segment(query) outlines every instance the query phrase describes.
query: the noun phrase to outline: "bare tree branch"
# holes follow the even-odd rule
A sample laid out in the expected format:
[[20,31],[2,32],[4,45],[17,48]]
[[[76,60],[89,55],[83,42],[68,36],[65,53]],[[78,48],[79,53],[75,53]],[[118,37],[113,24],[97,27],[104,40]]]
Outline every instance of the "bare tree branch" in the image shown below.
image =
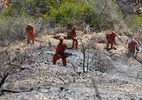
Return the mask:
[[5,73],[7,74],[4,74],[2,79],[0,83],[0,88],[1,88],[3,84],[4,84],[7,77],[8,77],[9,73]]
[[11,68],[14,68],[16,70],[16,68],[21,69],[19,70],[21,71],[27,69],[31,69],[29,68],[22,68],[22,66],[24,62],[26,59],[26,52],[25,55],[22,57],[24,57],[20,62],[19,66],[18,64],[16,64],[12,63],[12,62],[9,52],[7,50],[6,48],[5,52],[7,55],[9,63],[8,61],[7,65],[13,66],[17,66],[15,67],[17,68],[13,67]]
[[0,87],[0,97],[4,92],[15,93],[28,92],[30,92],[34,89],[32,88],[28,90],[15,90],[5,89],[1,89]]

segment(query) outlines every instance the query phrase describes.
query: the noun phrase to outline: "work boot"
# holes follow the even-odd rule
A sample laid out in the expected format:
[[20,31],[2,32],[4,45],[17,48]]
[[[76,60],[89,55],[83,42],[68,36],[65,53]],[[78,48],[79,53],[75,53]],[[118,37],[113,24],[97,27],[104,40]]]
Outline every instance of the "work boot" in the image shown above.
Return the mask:
[[71,49],[75,48],[73,47],[72,45]]

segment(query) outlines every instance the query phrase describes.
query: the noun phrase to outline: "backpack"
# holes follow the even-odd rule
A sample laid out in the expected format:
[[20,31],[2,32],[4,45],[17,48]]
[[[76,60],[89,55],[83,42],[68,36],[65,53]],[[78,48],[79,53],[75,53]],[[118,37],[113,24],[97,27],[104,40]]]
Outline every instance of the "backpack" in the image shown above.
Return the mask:
[[61,54],[62,58],[66,58],[71,55],[72,55],[72,53],[66,52],[65,53],[66,48],[66,44],[65,43],[63,44],[62,45],[63,48],[62,55]]
[[108,39],[109,34],[106,34],[106,39]]

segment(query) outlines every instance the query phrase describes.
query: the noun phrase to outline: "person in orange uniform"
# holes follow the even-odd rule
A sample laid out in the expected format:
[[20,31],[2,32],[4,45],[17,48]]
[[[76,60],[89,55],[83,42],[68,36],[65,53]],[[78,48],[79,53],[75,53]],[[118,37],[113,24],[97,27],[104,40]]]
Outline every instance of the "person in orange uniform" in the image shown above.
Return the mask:
[[53,55],[53,60],[52,60],[54,65],[55,64],[57,63],[55,62],[61,58],[62,60],[63,66],[66,66],[67,65],[66,58],[65,56],[64,58],[64,52],[67,48],[68,49],[67,43],[66,45],[63,41],[65,39],[63,38],[65,37],[61,36],[60,35],[59,40],[60,41],[56,48],[56,51],[54,57]]
[[114,42],[115,40],[116,34],[113,30],[112,33],[108,34],[106,34],[107,38],[107,47],[108,49],[110,43],[111,46],[111,50],[113,47]]
[[78,40],[76,38],[77,34],[76,33],[76,28],[77,30],[76,26],[73,26],[70,32],[70,35],[72,39],[72,47],[71,47],[73,50],[75,44],[75,48],[77,49],[78,47]]
[[35,41],[34,28],[31,24],[28,24],[26,27],[27,39],[27,44],[29,44],[32,39],[32,41],[33,45]]
[[[135,57],[137,57],[137,54],[138,53],[139,49],[137,48],[138,42],[133,38],[131,42],[128,43],[128,48],[130,53]],[[136,49],[137,51],[137,53],[136,52],[135,54]]]

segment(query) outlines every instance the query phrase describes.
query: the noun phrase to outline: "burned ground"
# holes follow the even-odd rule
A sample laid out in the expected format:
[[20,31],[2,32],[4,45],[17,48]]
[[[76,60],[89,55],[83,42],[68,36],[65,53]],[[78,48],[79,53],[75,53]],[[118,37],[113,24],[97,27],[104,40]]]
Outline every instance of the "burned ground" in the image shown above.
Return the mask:
[[[142,100],[142,74],[141,55],[141,51],[138,56],[138,61],[134,58],[128,58],[126,54],[127,53],[126,44],[125,44],[128,38],[122,35],[123,44],[120,40],[116,39],[115,49],[108,51],[105,48],[105,41],[104,34],[101,33],[96,35],[92,33],[91,35],[85,35],[86,38],[92,37],[94,36],[96,43],[91,45],[96,46],[91,50],[86,52],[87,57],[86,62],[87,62],[85,66],[88,66],[88,72],[83,74],[83,55],[81,50],[83,45],[79,44],[79,49],[67,50],[70,52],[74,54],[74,55],[67,58],[67,67],[63,67],[60,59],[55,66],[52,63],[52,58],[55,51],[56,43],[57,45],[58,41],[55,37],[59,37],[52,35],[46,35],[37,39],[45,42],[41,43],[37,42],[33,45],[26,46],[25,41],[17,43],[11,44],[11,46],[1,49],[2,54],[0,59],[1,59],[0,63],[1,67],[1,77],[0,79],[2,84],[0,89],[1,94],[0,99],[3,100],[24,100],[22,99],[31,100],[64,100]],[[71,40],[65,39],[65,42],[71,46]],[[2,79],[4,82],[2,83]]]

